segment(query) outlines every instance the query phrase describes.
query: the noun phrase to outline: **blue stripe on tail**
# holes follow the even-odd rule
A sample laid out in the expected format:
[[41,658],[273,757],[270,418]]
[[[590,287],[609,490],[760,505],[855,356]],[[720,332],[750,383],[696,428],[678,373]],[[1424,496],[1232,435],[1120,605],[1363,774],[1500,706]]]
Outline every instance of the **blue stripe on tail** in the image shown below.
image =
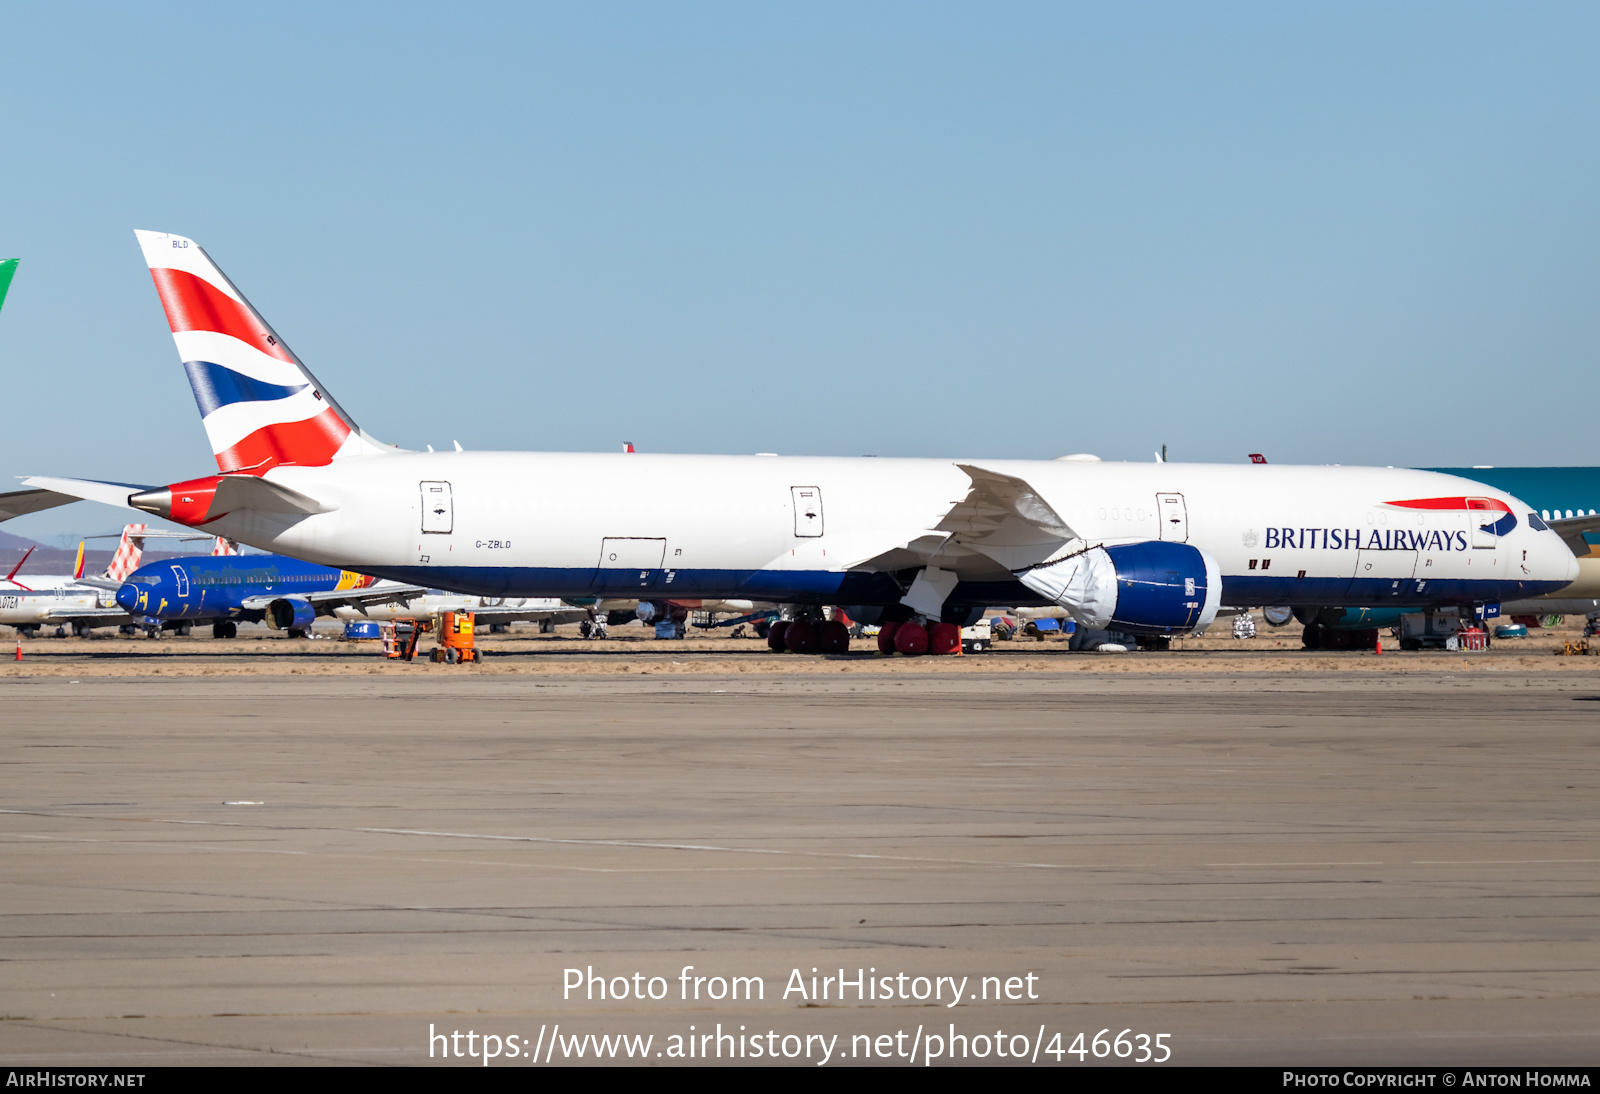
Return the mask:
[[308,384],[289,386],[273,384],[258,380],[211,362],[201,361],[185,361],[184,366],[203,419],[221,406],[250,401],[272,401],[286,398],[306,388]]

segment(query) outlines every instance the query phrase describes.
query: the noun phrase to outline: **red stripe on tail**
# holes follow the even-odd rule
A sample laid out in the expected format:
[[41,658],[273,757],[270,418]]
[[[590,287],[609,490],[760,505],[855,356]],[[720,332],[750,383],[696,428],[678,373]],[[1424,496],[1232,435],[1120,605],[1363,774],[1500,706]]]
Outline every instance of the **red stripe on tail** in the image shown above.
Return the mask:
[[300,421],[268,425],[252,433],[216,455],[219,467],[225,473],[240,471],[258,475],[277,465],[323,466],[330,463],[352,431],[331,407],[313,417]]
[[209,331],[234,337],[278,359],[292,363],[292,358],[250,310],[203,279],[185,271],[167,268],[152,268],[150,272],[173,332],[192,331]]

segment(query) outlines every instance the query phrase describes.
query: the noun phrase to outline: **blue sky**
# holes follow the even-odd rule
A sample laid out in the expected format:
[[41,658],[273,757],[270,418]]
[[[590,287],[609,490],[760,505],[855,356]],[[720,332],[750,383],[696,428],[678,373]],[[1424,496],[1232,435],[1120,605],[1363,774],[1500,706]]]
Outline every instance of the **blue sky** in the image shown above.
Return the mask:
[[[5,414],[0,474],[51,473],[168,483],[215,467],[131,229],[150,228],[196,237],[370,433],[403,446],[609,451],[630,439],[642,450],[1047,458],[1073,451],[1143,461],[1164,442],[1178,460],[1409,464],[1589,464],[1600,328],[1600,7],[1556,4],[873,4],[37,5],[9,8],[0,53],[7,104],[0,112],[0,256],[24,259],[0,321]],[[112,511],[81,505],[8,523],[7,531],[43,538],[116,526]]]

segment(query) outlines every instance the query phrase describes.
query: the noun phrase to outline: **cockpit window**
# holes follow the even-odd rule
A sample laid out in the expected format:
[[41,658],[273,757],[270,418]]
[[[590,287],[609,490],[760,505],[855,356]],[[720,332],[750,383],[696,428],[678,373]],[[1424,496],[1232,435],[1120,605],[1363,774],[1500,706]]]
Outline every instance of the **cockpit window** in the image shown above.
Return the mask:
[[1533,529],[1541,531],[1545,530],[1549,530],[1549,525],[1536,513],[1531,512],[1527,513],[1529,526]]

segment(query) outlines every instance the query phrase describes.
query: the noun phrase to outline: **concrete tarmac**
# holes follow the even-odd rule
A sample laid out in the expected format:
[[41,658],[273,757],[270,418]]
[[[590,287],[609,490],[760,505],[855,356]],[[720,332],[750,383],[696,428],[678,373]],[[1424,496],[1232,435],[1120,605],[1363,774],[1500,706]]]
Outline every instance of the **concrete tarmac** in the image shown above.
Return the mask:
[[[162,1064],[429,1063],[481,1066],[482,1035],[494,1035],[498,1067],[594,1062],[591,1035],[651,1035],[638,1061],[679,1063],[672,1050],[752,1055],[755,1042],[788,1063],[924,1063],[974,1062],[1079,1066],[1075,1039],[1094,1062],[1132,1064],[1164,1033],[1173,1064],[1574,1065],[1600,1061],[1600,794],[1600,681],[1591,672],[1110,674],[988,673],[486,676],[0,677],[0,969],[0,1062],[133,1068]],[[572,968],[603,978],[627,1000],[563,993]],[[896,998],[838,998],[839,970],[893,993]],[[1127,1059],[1093,1057],[1099,1031],[1126,1033]],[[761,977],[761,999],[725,998],[732,977]]]

